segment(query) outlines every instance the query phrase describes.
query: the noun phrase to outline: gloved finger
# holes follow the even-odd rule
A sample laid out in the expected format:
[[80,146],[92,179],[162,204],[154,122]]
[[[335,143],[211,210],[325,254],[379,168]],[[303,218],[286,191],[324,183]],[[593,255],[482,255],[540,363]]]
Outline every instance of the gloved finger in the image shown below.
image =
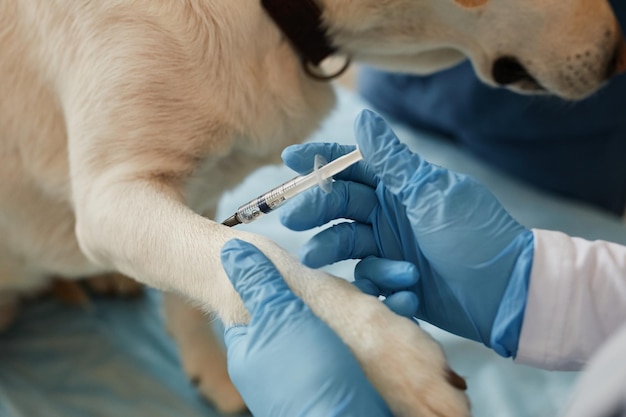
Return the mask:
[[286,308],[291,313],[305,309],[304,303],[293,294],[272,262],[258,249],[253,244],[236,239],[232,239],[225,244],[221,251],[221,260],[225,271],[252,317],[253,321],[273,312],[285,313]]
[[358,259],[370,256],[375,256],[379,253],[371,227],[360,223],[348,222],[338,224],[324,230],[311,238],[300,250],[300,259],[303,264],[312,268],[317,268],[343,260],[350,259]]
[[378,296],[382,294],[379,288],[372,281],[365,279],[361,279],[353,281],[353,285],[360,289],[363,293],[374,296]]
[[406,194],[411,194],[411,187],[416,185],[416,178],[426,179],[435,171],[441,170],[422,159],[418,154],[411,152],[405,144],[401,143],[391,128],[382,117],[371,111],[365,110],[358,115],[354,125],[355,135],[364,159],[376,175],[391,192],[403,198]]
[[411,262],[381,258],[371,256],[360,261],[356,266],[354,272],[355,281],[365,280],[371,282],[384,293],[389,293],[407,289],[412,287],[418,283],[420,276],[419,271],[415,265]]
[[416,294],[410,291],[401,291],[387,296],[383,303],[390,309],[397,314],[408,318],[412,318],[416,316],[419,305],[419,300]]
[[389,308],[397,314],[410,318],[415,317],[419,304],[419,300],[416,294],[411,291],[401,291],[389,294],[390,293],[385,294],[381,290],[375,283],[367,279],[360,278],[352,283],[363,292],[363,293],[377,297],[383,295],[387,295],[383,303]]
[[370,215],[378,203],[375,189],[363,184],[354,182],[336,181],[333,185],[331,192],[327,193],[317,187],[294,198],[279,211],[279,217],[282,224],[291,230],[302,231],[323,225],[335,219],[344,218],[367,224]]
[[[311,143],[293,145],[284,149],[281,156],[286,166],[302,175],[312,172],[313,168],[315,155],[319,155],[329,162],[356,149],[355,145],[342,145],[335,143],[328,143],[317,142]],[[356,163],[344,170],[333,177],[338,180],[347,180],[359,182],[375,187],[377,182],[374,174],[372,170],[362,163]]]

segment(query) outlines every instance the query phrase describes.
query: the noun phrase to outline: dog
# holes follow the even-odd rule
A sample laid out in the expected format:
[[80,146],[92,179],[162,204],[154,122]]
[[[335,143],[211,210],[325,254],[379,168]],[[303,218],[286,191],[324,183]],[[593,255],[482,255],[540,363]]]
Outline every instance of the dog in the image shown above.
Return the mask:
[[377,389],[397,416],[466,416],[471,413],[463,382],[448,367],[440,347],[414,323],[391,313],[376,299],[360,293],[344,280],[305,267],[268,239],[213,222],[219,196],[261,165],[279,162],[279,152],[286,146],[303,140],[316,129],[335,104],[333,90],[318,64],[331,54],[393,70],[428,74],[470,58],[478,76],[486,83],[523,93],[552,94],[572,100],[594,93],[624,62],[621,32],[607,2],[599,0],[457,0],[246,0],[0,0],[0,290],[4,302],[1,314],[7,324],[19,294],[46,286],[53,277],[73,279],[121,274],[163,291],[167,325],[180,348],[183,367],[203,395],[227,413],[245,407],[228,377],[224,354],[206,326],[206,313],[215,312],[227,325],[247,322],[248,315],[220,265],[219,251],[230,238],[244,239],[258,246],[279,268],[289,285],[348,345]]

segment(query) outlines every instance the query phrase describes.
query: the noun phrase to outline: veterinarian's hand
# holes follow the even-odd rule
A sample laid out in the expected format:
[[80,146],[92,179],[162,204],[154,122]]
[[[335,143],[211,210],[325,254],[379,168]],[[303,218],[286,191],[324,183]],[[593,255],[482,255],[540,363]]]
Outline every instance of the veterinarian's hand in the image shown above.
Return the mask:
[[[311,267],[318,267],[345,259],[363,259],[355,269],[356,284],[365,292],[387,296],[387,304],[397,313],[417,317],[456,334],[482,342],[504,356],[515,355],[517,348],[534,249],[532,232],[517,223],[485,187],[471,178],[428,163],[401,143],[384,120],[372,112],[364,111],[355,121],[355,133],[364,161],[339,174],[330,195],[315,189],[295,199],[280,212],[282,222],[291,229],[303,230],[322,225],[334,219],[343,218],[354,220],[336,225],[317,234],[302,248],[301,261]],[[283,152],[284,163],[299,172],[309,171],[314,154],[320,154],[330,161],[355,148],[334,144],[309,144],[290,147]]]
[[329,327],[313,314],[303,301],[294,295],[272,263],[254,245],[238,240],[231,240],[222,248],[221,257],[225,270],[242,299],[251,316],[249,325],[228,328],[224,334],[228,352],[228,367],[231,378],[254,416],[260,417],[325,416],[391,416],[387,406],[366,378],[356,360],[347,347]]

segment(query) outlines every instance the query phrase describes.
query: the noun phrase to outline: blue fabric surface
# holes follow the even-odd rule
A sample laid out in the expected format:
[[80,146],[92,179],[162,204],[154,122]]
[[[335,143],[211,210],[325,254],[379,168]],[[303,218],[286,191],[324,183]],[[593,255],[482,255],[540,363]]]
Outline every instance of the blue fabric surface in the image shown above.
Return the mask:
[[[137,301],[99,300],[92,311],[80,311],[51,301],[33,304],[26,309],[13,329],[0,337],[0,417],[90,417],[94,416],[173,417],[218,417],[217,413],[201,400],[180,369],[176,348],[163,329],[159,293],[151,292],[147,298]],[[442,343],[455,370],[467,379],[475,416],[520,417],[554,417],[566,402],[576,373],[547,372],[517,365],[474,342],[456,337],[424,324],[425,328]],[[604,238],[626,244],[626,224],[587,205],[543,193],[500,174],[461,150],[454,144],[395,123],[395,129],[400,138],[432,162],[470,174],[485,182],[516,218],[527,226],[554,228],[587,238]],[[221,204],[217,219],[224,220],[241,204],[294,175],[289,169],[279,166],[264,167],[244,181],[242,185],[226,195]],[[338,108],[312,140],[353,144],[352,121],[366,104],[352,94],[340,91]],[[282,227],[275,212],[241,228],[271,237],[294,254],[312,233],[296,233]],[[351,280],[354,262],[342,262],[326,270]]]
[[[475,75],[468,62],[448,70],[426,77],[392,74],[369,69],[362,71],[359,77],[359,91],[375,108],[414,127],[431,130],[456,140],[467,150],[493,166],[543,189],[588,203],[621,216],[626,205],[626,116],[626,76],[622,75],[612,80],[609,86],[586,100],[575,103],[565,102],[556,98],[518,95],[503,89],[495,89],[482,84]],[[614,1],[614,8],[620,20],[626,24],[626,3]]]
[[202,401],[182,371],[175,346],[165,333],[160,310],[160,294],[151,290],[147,296],[136,300],[116,300],[96,299],[93,308],[88,310],[66,306],[51,300],[28,304],[16,323],[8,332],[0,334],[0,417],[85,417],[89,416],[216,417],[220,415]]

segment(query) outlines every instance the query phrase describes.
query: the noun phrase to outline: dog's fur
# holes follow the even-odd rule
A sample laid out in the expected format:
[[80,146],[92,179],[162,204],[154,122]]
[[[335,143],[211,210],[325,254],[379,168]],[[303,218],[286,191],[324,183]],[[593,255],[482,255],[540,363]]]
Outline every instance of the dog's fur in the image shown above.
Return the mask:
[[[168,293],[165,304],[171,328],[180,345],[185,371],[200,380],[200,390],[223,410],[242,408],[241,399],[230,384],[219,348],[204,328],[204,316],[172,294],[180,294],[205,310],[217,312],[226,324],[247,322],[247,314],[220,266],[219,250],[226,241],[235,237],[253,242],[273,260],[291,287],[349,344],[370,379],[395,412],[395,416],[468,416],[468,398],[451,383],[441,349],[410,321],[395,316],[374,298],[363,295],[344,281],[304,267],[266,239],[222,226],[211,221],[219,196],[259,165],[277,162],[280,149],[308,136],[334,105],[332,87],[306,77],[295,52],[255,0],[0,0],[0,291],[7,297],[45,285],[52,275],[75,279],[118,271]],[[536,81],[520,80],[509,87],[520,91],[542,89],[567,98],[578,98],[593,92],[607,77],[620,35],[615,19],[604,0],[477,0],[319,0],[328,32],[340,50],[356,59],[395,69],[428,72],[451,66],[468,55],[482,80],[493,85],[492,68],[497,57],[514,56]]]

